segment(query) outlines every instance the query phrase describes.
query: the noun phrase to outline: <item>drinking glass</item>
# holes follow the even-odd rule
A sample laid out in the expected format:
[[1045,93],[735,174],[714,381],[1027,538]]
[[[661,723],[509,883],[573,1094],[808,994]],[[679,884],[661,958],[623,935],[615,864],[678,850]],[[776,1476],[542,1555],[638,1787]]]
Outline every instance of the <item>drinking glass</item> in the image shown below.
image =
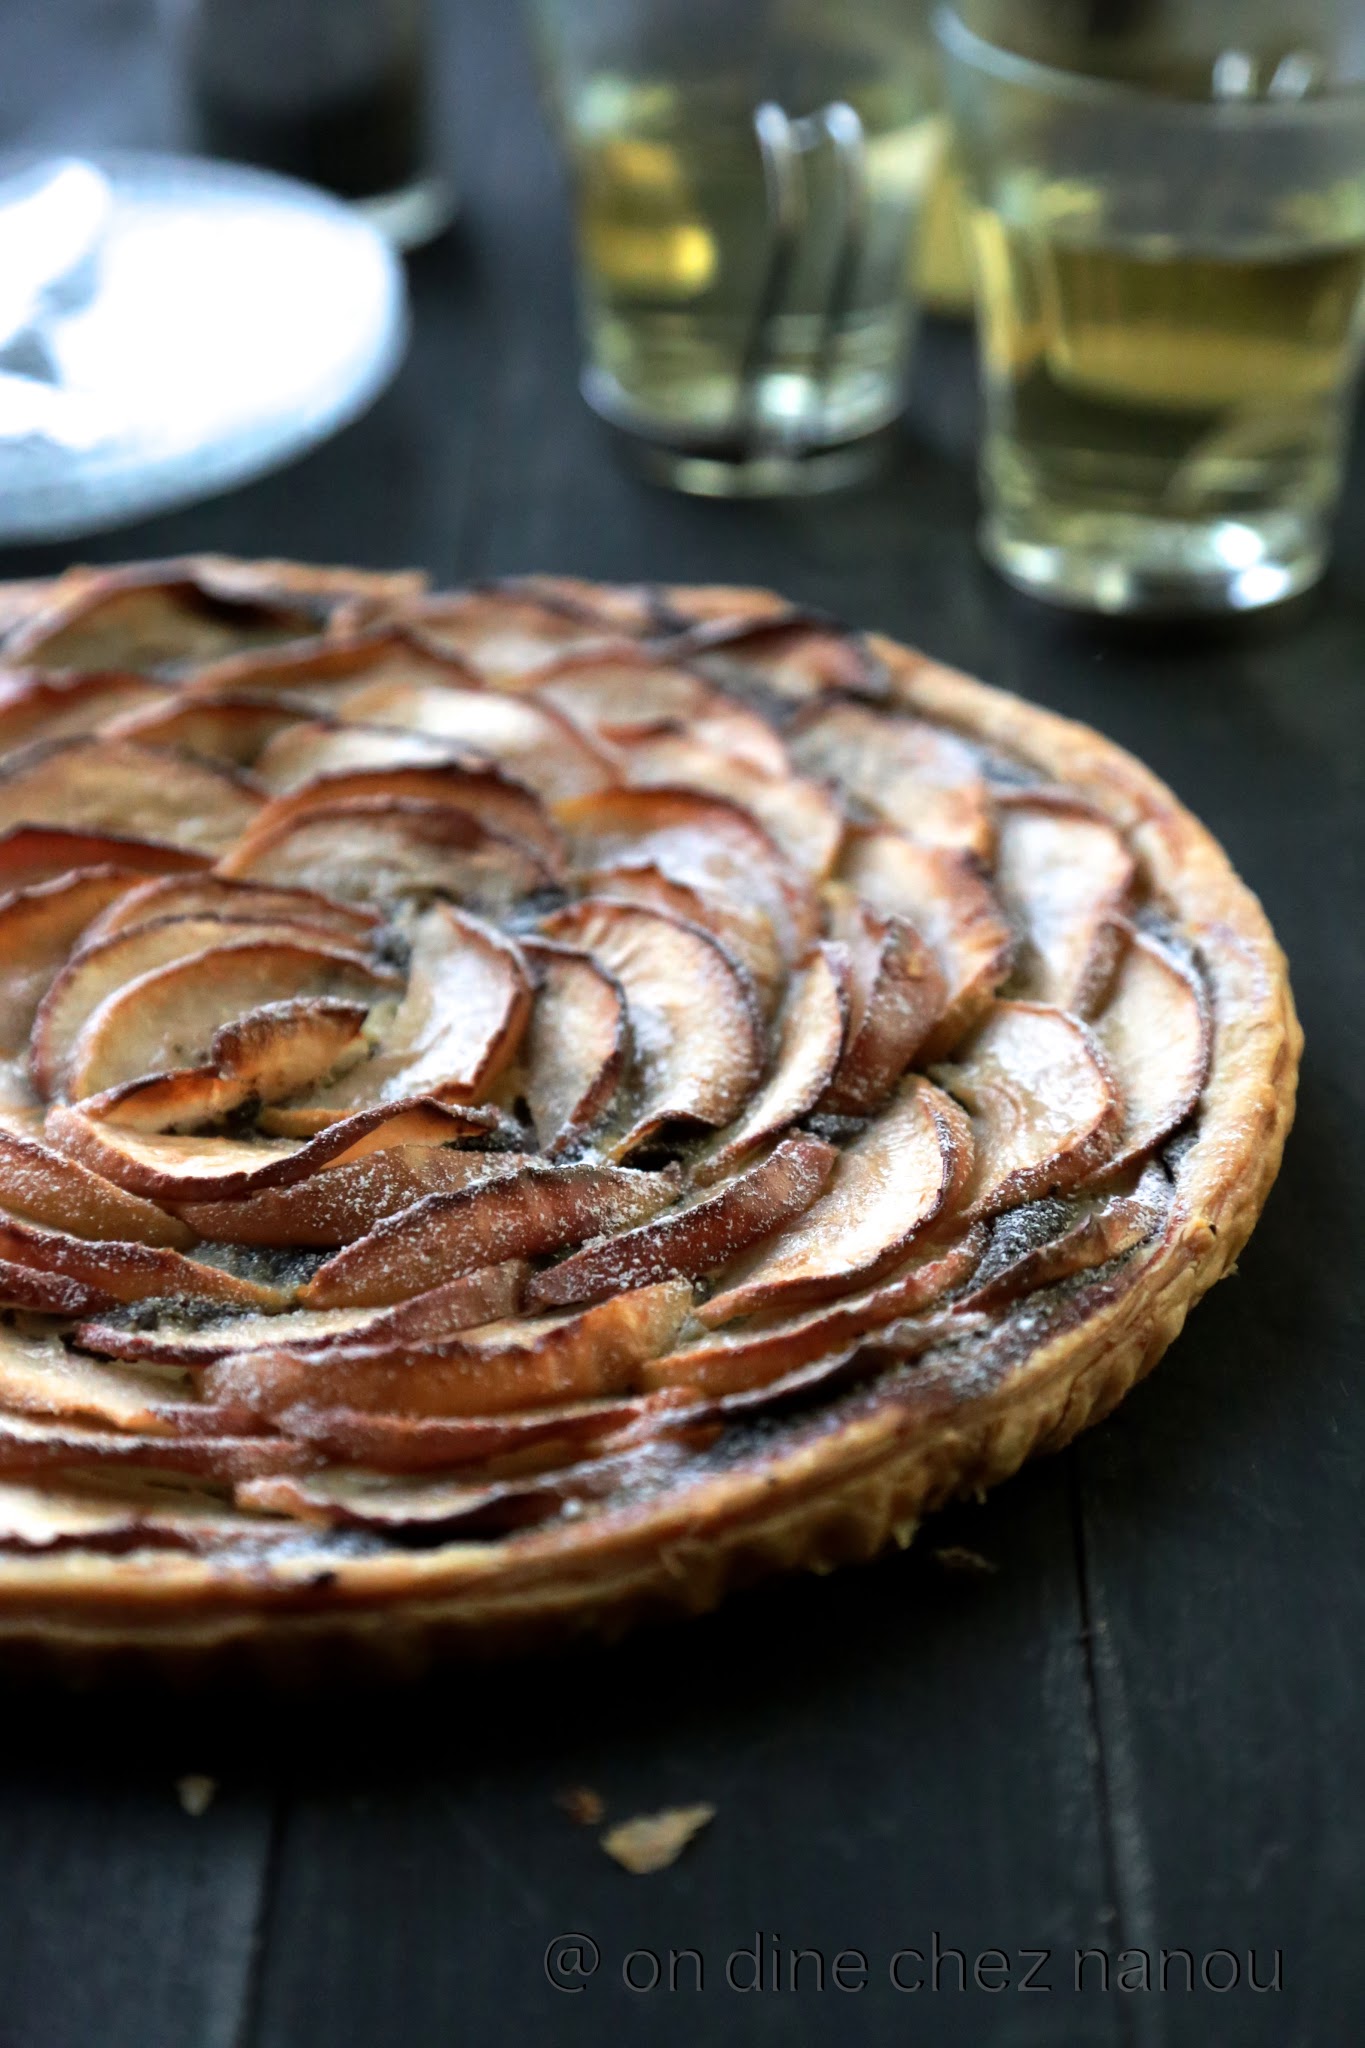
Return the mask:
[[573,194],[587,402],[628,437],[654,474],[682,489],[720,496],[817,490],[851,481],[876,461],[878,434],[900,413],[914,313],[910,274],[917,215],[942,142],[936,58],[926,8],[916,0],[691,0],[532,0],[531,12],[547,95],[567,155]]
[[1260,98],[1248,97],[1224,58],[1223,98],[1179,98],[1046,65],[985,42],[948,10],[937,17],[956,135],[969,178],[985,420],[981,452],[984,553],[1011,582],[1048,598],[1105,612],[1218,612],[1264,606],[1308,587],[1323,571],[1340,483],[1365,300],[1365,92],[1318,93],[1313,67],[1285,55]]

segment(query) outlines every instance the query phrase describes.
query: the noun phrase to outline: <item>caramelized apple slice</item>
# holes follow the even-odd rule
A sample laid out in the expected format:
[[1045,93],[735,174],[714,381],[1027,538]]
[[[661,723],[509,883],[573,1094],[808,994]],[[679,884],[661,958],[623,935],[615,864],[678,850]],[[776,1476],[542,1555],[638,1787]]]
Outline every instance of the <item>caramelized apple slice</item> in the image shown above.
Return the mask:
[[219,866],[220,875],[260,878],[325,892],[353,903],[386,903],[409,895],[444,894],[485,915],[504,918],[523,897],[554,885],[554,871],[525,843],[491,830],[470,813],[444,802],[380,796],[345,799],[260,825],[226,856]]
[[[30,1037],[30,1063],[36,1085],[48,1094],[58,1086],[84,1027],[107,1002],[153,971],[205,960],[211,948],[261,946],[278,955],[277,972],[287,975],[289,954],[302,955],[295,963],[300,973],[324,970],[318,964],[335,961],[335,974],[349,976],[352,988],[363,984],[371,1000],[395,979],[382,974],[349,949],[308,946],[286,925],[231,922],[215,916],[165,918],[97,940],[76,952],[53,980],[37,1009]],[[209,970],[191,991],[212,1000],[215,975]],[[135,1074],[157,1071],[155,1065],[134,1069]],[[283,995],[303,992],[286,985]],[[215,1024],[226,1014],[219,1009]]]
[[846,841],[840,869],[842,878],[877,911],[904,916],[939,959],[947,985],[947,1007],[919,1052],[923,1060],[947,1055],[984,1014],[1011,969],[1012,935],[991,890],[968,859],[954,850],[918,844],[903,834],[884,828],[851,830]]
[[133,1193],[178,1204],[239,1200],[266,1188],[287,1186],[320,1170],[396,1146],[445,1144],[459,1138],[486,1132],[490,1119],[487,1113],[423,1100],[367,1110],[331,1125],[306,1142],[289,1138],[241,1140],[215,1136],[147,1136],[88,1116],[78,1107],[56,1106],[47,1112],[47,1135],[60,1149]]
[[584,731],[607,738],[660,726],[689,726],[716,702],[716,693],[692,671],[657,660],[642,649],[627,646],[574,653],[531,670],[520,681],[520,687],[543,703],[553,705]]
[[[241,941],[217,946],[150,971],[105,998],[83,1024],[58,1082],[70,1100],[102,1095],[140,1077],[163,1075],[212,1057],[214,1042],[225,1025],[272,1005],[315,998],[337,998],[364,1009],[393,979],[351,953],[285,939],[243,937]],[[262,1062],[268,1027],[255,1037]]]
[[527,944],[523,950],[537,977],[537,992],[523,1052],[522,1089],[542,1152],[551,1157],[573,1148],[604,1117],[624,1075],[629,1046],[625,1001],[617,983],[586,955],[544,941]]
[[283,727],[265,747],[255,763],[255,774],[265,789],[275,798],[303,789],[318,777],[443,765],[465,759],[455,748],[435,736],[401,727],[339,722],[334,716],[305,721],[299,719]]
[[1136,868],[1120,833],[1107,819],[1070,797],[1031,792],[1009,792],[1000,797],[995,887],[1019,935],[1011,987],[1022,997],[1090,1015],[1110,983],[1128,933],[1123,914],[1132,894]]
[[0,1058],[14,1058],[25,1050],[41,1001],[81,936],[105,908],[134,885],[136,878],[131,871],[105,867],[75,871],[0,898],[0,959],[5,970],[0,989]]
[[194,1230],[149,1201],[131,1194],[92,1169],[19,1131],[0,1127],[0,1208],[25,1219],[81,1237],[96,1239],[125,1237],[149,1244],[186,1248],[194,1242]]
[[280,1001],[236,1018],[213,1033],[204,1065],[171,1070],[128,1082],[82,1102],[86,1114],[149,1132],[195,1129],[224,1119],[249,1102],[270,1103],[330,1076],[342,1063],[359,1061],[368,1051],[362,1030],[367,1013],[365,1005],[322,999]]
[[625,1227],[646,1219],[676,1199],[680,1182],[676,1172],[644,1173],[610,1165],[529,1166],[516,1174],[486,1180],[455,1193],[429,1196],[379,1223],[368,1236],[344,1248],[320,1268],[299,1294],[303,1305],[318,1308],[392,1303],[474,1268],[514,1257],[532,1257],[580,1243],[588,1236]]
[[281,1315],[236,1315],[212,1325],[173,1322],[163,1316],[154,1330],[136,1330],[117,1323],[83,1323],[74,1336],[83,1349],[122,1360],[142,1360],[154,1365],[200,1367],[227,1355],[285,1348],[301,1356],[319,1355],[336,1346],[348,1347],[360,1342],[379,1348],[432,1344],[488,1322],[512,1317],[519,1307],[528,1269],[523,1261],[512,1261],[472,1271],[391,1308],[354,1308],[328,1311],[290,1310]]
[[[523,843],[553,872],[558,872],[562,859],[558,836],[537,797],[495,767],[440,758],[429,764],[351,769],[319,765],[315,775],[264,806],[254,830],[233,853],[243,853],[248,845],[275,833],[281,823],[348,800],[370,797],[391,803],[408,799],[445,805],[472,816],[490,832]],[[343,754],[343,742],[367,729],[340,726],[325,736],[337,743],[330,751],[334,761]],[[324,764],[329,754],[319,745],[316,759]],[[411,740],[412,736],[388,734],[389,739]],[[242,872],[237,867],[225,866],[223,872]]]
[[57,826],[89,833],[138,833],[197,853],[218,854],[247,829],[261,807],[260,795],[234,774],[172,751],[99,738],[80,738],[26,746],[0,762],[0,832],[18,825]]
[[678,1276],[697,1278],[725,1264],[754,1243],[808,1210],[831,1174],[838,1156],[833,1147],[807,1135],[784,1138],[765,1159],[740,1173],[735,1179],[623,1234],[599,1239],[536,1276],[527,1288],[527,1306],[566,1306],[603,1297],[622,1288]]
[[822,617],[784,603],[774,608],[766,598],[763,604],[747,603],[743,617],[729,613],[700,623],[678,641],[678,650],[695,656],[705,671],[741,688],[757,682],[765,692],[788,703],[802,704],[829,694],[848,694],[881,702],[889,692],[885,668],[865,637]]
[[846,1028],[846,989],[828,948],[815,948],[794,984],[781,1024],[777,1050],[769,1077],[741,1118],[716,1145],[693,1163],[693,1178],[701,1184],[710,1184],[728,1172],[738,1161],[811,1111],[831,1080],[839,1064]]
[[587,879],[596,898],[656,911],[709,934],[746,979],[764,1022],[770,1018],[781,1001],[787,982],[786,954],[770,916],[756,904],[726,891],[704,889],[678,881],[652,864],[630,864],[597,868]]
[[67,674],[20,670],[0,673],[0,753],[40,740],[48,741],[86,735],[117,714],[148,703],[160,703],[166,695],[164,686],[136,674],[112,671]]
[[851,1294],[796,1316],[756,1316],[736,1332],[693,1344],[649,1363],[642,1371],[642,1384],[651,1389],[684,1389],[720,1396],[769,1383],[821,1357],[832,1354],[901,1318],[921,1314],[971,1277],[986,1246],[986,1227],[977,1225],[953,1238],[924,1244],[896,1273],[869,1289]]
[[350,950],[363,951],[380,921],[376,913],[351,904],[340,903],[314,891],[258,885],[203,873],[140,881],[120,894],[85,933],[87,943],[169,918],[219,917],[230,920],[293,926],[303,931],[343,940]]
[[653,787],[612,789],[557,806],[556,815],[571,837],[574,864],[585,875],[610,869],[652,866],[671,880],[713,896],[757,907],[777,931],[788,959],[796,957],[819,933],[818,909],[813,891],[790,867],[756,819],[730,801],[688,790]]
[[302,1404],[281,1413],[280,1428],[329,1457],[383,1472],[412,1473],[467,1467],[515,1456],[538,1472],[563,1467],[631,1424],[639,1426],[655,1409],[650,1397],[602,1397],[519,1413],[454,1418],[373,1413],[351,1407]]
[[556,801],[594,792],[620,780],[612,762],[555,706],[485,688],[457,688],[448,683],[378,682],[349,695],[339,714],[343,721],[415,730],[461,751],[497,762],[545,800]]
[[[993,1310],[1060,1281],[1094,1269],[1126,1253],[1152,1237],[1170,1209],[1171,1184],[1159,1166],[1151,1166],[1134,1189],[1084,1199],[1080,1205],[1043,1203],[1025,1206],[998,1219],[989,1252],[975,1283],[962,1299],[962,1308]],[[1061,1227],[1040,1236],[1033,1211],[1055,1207],[1073,1211]]]
[[1211,1051],[1211,1029],[1206,1001],[1194,978],[1149,936],[1133,934],[1108,1002],[1093,1028],[1123,1095],[1125,1115],[1120,1144],[1109,1170],[1114,1174],[1141,1158],[1183,1123],[1195,1106],[1206,1079]]
[[974,753],[964,742],[937,727],[906,717],[893,717],[858,704],[841,702],[815,708],[798,722],[787,740],[795,763],[804,773],[829,781],[874,817],[924,843],[949,848],[985,861],[990,856],[994,837],[987,789]]
[[225,1243],[330,1248],[357,1241],[379,1221],[432,1194],[447,1193],[502,1175],[519,1171],[535,1160],[527,1153],[459,1151],[442,1145],[391,1146],[348,1164],[330,1167],[282,1187],[265,1189],[244,1199],[178,1205],[178,1212],[201,1237]]
[[1001,1001],[961,1051],[957,1063],[936,1069],[936,1077],[970,1111],[975,1148],[974,1171],[964,1197],[964,1214],[981,1218],[1042,1195],[1061,1193],[1087,1179],[1115,1153],[1125,1113],[1115,1082],[1086,1027],[1066,1012],[1031,1003]]
[[263,1310],[285,1307],[290,1297],[279,1289],[256,1283],[168,1248],[126,1240],[107,1239],[95,1242],[0,1215],[0,1259],[73,1280],[95,1290],[103,1297],[126,1303],[152,1298],[219,1303]]
[[851,1279],[873,1280],[906,1253],[913,1239],[942,1211],[960,1179],[972,1144],[964,1116],[948,1098],[921,1077],[910,1077],[891,1105],[843,1150],[828,1188],[797,1221],[727,1276],[720,1291],[696,1310],[701,1321],[713,1327],[762,1309],[795,1307],[845,1291]]
[[0,891],[9,892],[55,879],[79,869],[106,865],[147,875],[187,874],[205,869],[207,857],[176,847],[108,833],[85,833],[54,826],[19,826],[0,834]]
[[315,1361],[283,1352],[231,1356],[209,1366],[206,1377],[207,1396],[216,1403],[241,1403],[263,1415],[274,1417],[308,1402],[411,1416],[491,1415],[629,1391],[643,1362],[667,1348],[689,1311],[692,1287],[682,1279],[617,1294],[613,1299],[571,1314],[487,1324],[430,1351],[337,1347]]
[[278,703],[294,717],[306,712],[331,715],[359,690],[378,684],[468,683],[473,677],[465,664],[440,653],[400,625],[388,624],[269,649],[238,653],[199,667],[182,688],[182,697],[208,700],[239,696]]
[[520,594],[497,588],[428,597],[404,609],[406,618],[436,647],[469,662],[480,675],[512,682],[571,649],[602,648],[609,653],[615,646],[620,624],[599,612],[564,603],[551,595]]
[[177,1398],[176,1384],[165,1375],[119,1365],[100,1364],[72,1353],[52,1334],[29,1335],[0,1324],[0,1410],[98,1422],[118,1429],[150,1434],[169,1432],[187,1404]]
[[101,726],[104,738],[181,751],[209,761],[248,770],[275,734],[304,715],[300,707],[242,696],[198,697],[178,695],[143,705]]
[[[422,911],[413,928],[406,994],[371,1057],[328,1087],[297,1105],[306,1119],[312,1111],[344,1116],[357,1109],[422,1095],[454,1102],[480,1101],[516,1053],[531,1010],[528,975],[517,946],[491,928],[439,901]],[[274,1126],[288,1130],[277,1116]]]
[[905,918],[877,913],[855,897],[841,894],[835,899],[830,927],[834,938],[844,949],[849,965],[848,1024],[838,1067],[818,1105],[825,1113],[865,1116],[883,1104],[943,1013],[945,981],[937,962]]
[[633,739],[620,749],[629,782],[636,787],[660,786],[695,790],[736,804],[757,820],[786,859],[801,873],[822,880],[833,868],[842,838],[843,820],[838,806],[824,787],[785,768],[774,772],[706,744],[693,735],[662,730]]
[[232,1436],[227,1434],[170,1436],[155,1434],[140,1436],[99,1430],[73,1422],[56,1422],[0,1417],[0,1470],[8,1476],[61,1469],[78,1475],[88,1468],[99,1473],[126,1465],[152,1475],[191,1475],[213,1483],[243,1482],[274,1474],[309,1469],[316,1461],[304,1446],[265,1435]]
[[131,1475],[122,1475],[117,1493],[104,1484],[83,1483],[75,1476],[63,1473],[61,1485],[46,1477],[41,1487],[10,1481],[0,1484],[0,1550],[17,1553],[118,1553],[155,1549],[207,1554],[260,1554],[260,1537],[244,1531],[241,1515],[226,1508],[220,1494],[192,1493],[178,1485],[172,1494],[162,1481],[136,1485]]
[[102,1287],[55,1273],[48,1273],[0,1257],[0,1309],[64,1316],[90,1316],[116,1306],[116,1298]]
[[6,645],[6,655],[54,668],[99,669],[113,667],[142,670],[206,659],[238,647],[268,644],[316,633],[324,615],[320,604],[248,587],[244,578],[217,580],[210,560],[187,563],[73,570],[57,580],[46,603],[12,634]]
[[623,1158],[673,1122],[713,1128],[729,1124],[744,1104],[761,1073],[763,1053],[759,1023],[745,983],[720,946],[703,932],[659,913],[589,898],[557,914],[545,926],[550,935],[590,954],[624,991],[632,1034],[634,1094],[614,1121],[610,1155]]

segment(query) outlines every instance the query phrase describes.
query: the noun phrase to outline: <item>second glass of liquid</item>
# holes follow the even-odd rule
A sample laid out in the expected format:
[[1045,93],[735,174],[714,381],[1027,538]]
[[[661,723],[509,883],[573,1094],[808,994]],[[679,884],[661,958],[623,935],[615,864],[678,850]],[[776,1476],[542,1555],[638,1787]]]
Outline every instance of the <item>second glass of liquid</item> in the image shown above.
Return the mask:
[[1365,102],[1359,95],[1214,102],[1172,99],[1044,68],[982,44],[950,16],[943,21],[955,115],[971,174],[979,332],[986,419],[981,454],[984,552],[1010,580],[1038,594],[1102,612],[1247,610],[1295,594],[1322,574],[1340,485],[1365,304]]
[[585,356],[584,393],[595,409],[628,435],[650,471],[685,490],[717,495],[764,495],[829,488],[855,479],[877,460],[879,433],[901,412],[914,313],[910,277],[916,220],[942,144],[933,53],[918,9],[851,0],[835,11],[808,0],[615,4],[608,0],[538,0],[542,53],[573,182]]

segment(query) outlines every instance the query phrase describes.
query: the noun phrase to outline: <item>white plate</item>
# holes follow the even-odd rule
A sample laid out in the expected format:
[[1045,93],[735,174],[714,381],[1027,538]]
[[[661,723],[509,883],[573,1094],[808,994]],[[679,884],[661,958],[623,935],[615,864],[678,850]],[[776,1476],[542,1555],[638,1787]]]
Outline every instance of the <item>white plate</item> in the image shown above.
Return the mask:
[[[381,237],[346,206],[304,185],[245,167],[147,154],[110,152],[88,158],[110,181],[113,203],[90,301],[45,325],[41,339],[55,382],[11,388],[10,421],[25,420],[26,430],[0,436],[0,540],[74,537],[207,497],[280,465],[339,429],[368,406],[396,371],[408,338],[402,265]],[[16,157],[0,161],[0,177],[34,161]]]

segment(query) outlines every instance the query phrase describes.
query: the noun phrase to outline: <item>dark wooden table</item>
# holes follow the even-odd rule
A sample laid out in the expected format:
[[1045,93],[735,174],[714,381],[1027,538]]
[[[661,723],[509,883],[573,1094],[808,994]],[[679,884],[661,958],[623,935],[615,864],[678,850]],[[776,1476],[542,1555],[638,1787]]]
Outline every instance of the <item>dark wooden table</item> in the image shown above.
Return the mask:
[[[1012,598],[973,552],[972,387],[967,341],[950,330],[924,337],[911,425],[893,472],[866,493],[795,508],[716,507],[655,493],[623,473],[578,399],[562,204],[506,6],[471,0],[445,27],[442,91],[457,119],[464,225],[411,266],[417,328],[407,367],[369,417],[294,469],[204,507],[85,544],[99,560],[201,547],[427,568],[441,580],[541,567],[607,578],[767,581],[1093,722],[1148,760],[1217,832],[1268,907],[1289,950],[1309,1044],[1298,1122],[1280,1182],[1237,1278],[1218,1288],[1157,1374],[1098,1432],[926,1530],[911,1552],[867,1569],[738,1598],[715,1618],[560,1662],[459,1673],[389,1695],[0,1694],[0,2043],[6,2048],[476,2048],[513,2041],[1033,2043],[1098,2048],[1345,2048],[1364,2039],[1365,1387],[1361,1341],[1365,1047],[1360,871],[1365,753],[1365,474],[1358,463],[1334,577],[1319,597],[1222,640],[1101,633]],[[141,0],[50,0],[0,13],[0,132],[45,142],[157,140],[166,130],[165,62]],[[597,1787],[613,1816],[705,1798],[716,1821],[671,1872],[631,1879],[554,1802],[570,1784]],[[811,1949],[799,1991],[728,1986],[726,1961],[756,1941]],[[591,1936],[601,1964],[577,1991],[547,1981],[546,1945],[568,1932]],[[1121,1991],[1118,1959],[1188,1950],[1197,1983],[1173,1956],[1165,1990]],[[951,1955],[918,1993],[891,1984],[892,1958],[937,1943]],[[218,1780],[210,1811],[188,1818],[174,1786],[189,1771]],[[994,1575],[950,1573],[934,1552],[965,1544],[996,1562]],[[0,574],[55,570],[71,551],[45,548],[0,558]],[[1077,1996],[1074,1953],[1090,1946],[1113,1958],[1108,1992],[1095,1957]]]

